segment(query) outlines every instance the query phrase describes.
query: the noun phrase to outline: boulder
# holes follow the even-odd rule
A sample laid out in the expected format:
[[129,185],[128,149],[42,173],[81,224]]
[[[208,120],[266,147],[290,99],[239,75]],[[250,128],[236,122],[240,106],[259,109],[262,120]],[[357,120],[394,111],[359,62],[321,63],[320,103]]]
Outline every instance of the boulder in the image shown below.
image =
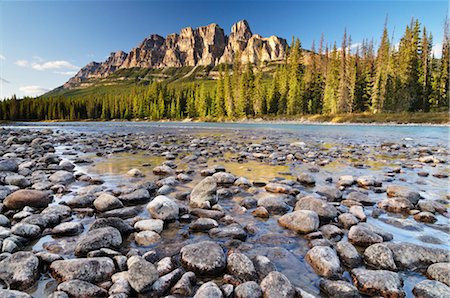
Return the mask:
[[182,248],[180,252],[181,254],[181,261],[184,266],[189,270],[191,270],[199,274],[208,275],[217,275],[221,273],[225,268],[226,264],[226,257],[223,250],[217,243],[210,241],[203,241],[196,243],[187,245]]
[[385,270],[369,270],[361,268],[351,270],[351,274],[352,278],[355,285],[361,293],[370,296],[395,297],[405,297],[405,293],[403,289],[403,281],[397,273]]
[[263,292],[263,296],[266,298],[295,298],[295,291],[292,285],[287,277],[281,273],[276,271],[272,271],[262,280],[260,285]]
[[135,235],[135,239],[136,243],[140,246],[148,246],[156,243],[160,241],[161,240],[161,236],[157,233],[153,231],[147,230],[145,230],[140,232]]
[[110,227],[106,227],[104,228],[100,228],[90,231],[78,241],[75,250],[75,256],[85,256],[88,252],[102,248],[115,248],[119,247],[122,243],[122,238],[120,232],[116,228]]
[[113,227],[115,228],[124,236],[134,232],[134,228],[125,221],[123,219],[115,217],[109,217],[107,218],[99,218],[94,221],[90,228],[90,231],[97,229],[108,227]]
[[386,190],[387,196],[392,197],[400,197],[408,199],[413,205],[417,204],[421,197],[419,193],[412,190],[405,186],[399,185],[389,185]]
[[271,214],[284,214],[290,210],[289,206],[286,202],[286,197],[282,195],[277,195],[266,193],[264,193],[259,196],[257,200],[257,204],[259,207],[263,207]]
[[214,228],[210,229],[208,233],[210,237],[215,238],[230,238],[237,239],[243,241],[245,241],[247,237],[247,234],[240,224],[236,223],[235,223],[222,227]]
[[426,268],[430,265],[436,263],[446,262],[450,262],[450,255],[446,249],[430,247],[422,246],[417,244],[409,243],[387,243],[386,245],[390,248],[394,255],[394,260],[398,267],[408,269],[415,269]]
[[159,219],[147,219],[145,220],[141,220],[137,222],[134,224],[134,228],[139,231],[153,231],[157,233],[161,233],[163,230],[164,225],[164,221]]
[[0,172],[17,172],[18,170],[18,164],[16,160],[12,159],[4,159],[0,160]]
[[30,190],[18,190],[8,195],[3,202],[6,207],[10,209],[21,209],[26,206],[38,208],[42,208],[47,207],[50,202],[52,201],[52,197],[50,196],[48,192],[35,190]]
[[342,197],[342,192],[338,189],[334,187],[328,186],[320,186],[316,191],[317,194],[324,197],[329,201],[337,201],[341,199]]
[[450,263],[448,262],[443,262],[441,263],[436,263],[429,266],[427,270],[427,275],[431,278],[435,280],[439,281],[447,285],[448,286],[450,286]]
[[128,267],[128,280],[130,285],[137,293],[141,294],[150,291],[151,288],[154,282],[158,279],[159,275],[157,270],[155,266],[151,263],[147,261],[143,258],[139,256],[133,256],[128,259],[127,263]]
[[108,293],[106,290],[86,281],[80,280],[74,279],[76,280],[70,280],[62,283],[58,285],[57,290],[62,291],[66,293],[71,297],[83,298],[94,297],[107,297]]
[[236,252],[229,255],[227,262],[227,268],[228,272],[242,281],[252,281],[257,279],[257,273],[253,264],[251,260],[245,255],[241,253]]
[[392,252],[385,244],[381,243],[377,243],[370,246],[365,249],[364,254],[364,259],[367,265],[373,268],[387,270],[396,271],[397,269],[394,259],[394,256]]
[[356,288],[350,283],[346,281],[340,280],[335,280],[321,279],[320,282],[320,289],[328,296],[326,297],[353,298],[360,298],[361,296]]
[[307,210],[299,210],[284,215],[278,219],[278,223],[282,226],[291,230],[301,233],[309,233],[315,231],[319,226],[319,218],[316,212]]
[[115,265],[111,258],[104,257],[96,257],[92,258],[86,258],[63,260],[54,261],[50,266],[49,270],[53,278],[61,282],[77,279],[93,283],[96,283],[109,280],[115,271]]
[[213,282],[209,281],[200,286],[193,298],[208,298],[212,297],[217,298],[222,298],[223,294],[219,287]]
[[14,290],[0,289],[0,297],[7,298],[32,298],[32,296],[31,296],[26,293],[19,291]]
[[191,193],[189,202],[191,207],[196,208],[210,208],[218,202],[217,195],[217,183],[215,178],[211,177],[206,177],[195,186]]
[[263,294],[261,288],[257,282],[253,281],[249,281],[241,284],[236,287],[234,293],[235,298],[261,298]]
[[445,298],[449,297],[450,289],[450,287],[438,281],[432,280],[423,280],[414,286],[413,291],[413,295],[414,293],[415,297],[422,298]]
[[343,263],[352,268],[357,267],[362,263],[362,259],[360,255],[356,249],[350,242],[346,241],[342,240],[344,241],[339,241],[336,245],[336,249]]
[[118,208],[122,208],[123,206],[122,202],[119,199],[112,195],[105,193],[104,193],[94,200],[93,204],[96,209],[100,212],[102,212]]
[[134,190],[133,192],[125,194],[123,194],[118,198],[126,205],[131,205],[140,204],[148,202],[151,198],[151,196],[148,190],[143,188],[139,188],[141,189]]
[[54,173],[49,177],[49,181],[50,181],[55,184],[67,184],[74,181],[75,179],[74,175],[70,172],[62,170],[61,170]]
[[148,212],[152,215],[153,218],[164,220],[173,220],[178,218],[179,212],[179,207],[177,203],[171,199],[165,196],[160,195],[160,196],[155,197],[152,201],[148,203],[147,208]]
[[331,277],[338,277],[340,270],[340,261],[335,251],[331,248],[327,246],[315,246],[306,253],[305,258],[308,262],[313,268],[318,275],[330,278]]
[[337,216],[337,210],[335,207],[324,200],[311,196],[305,196],[307,197],[300,198],[296,204],[294,210],[310,210],[316,212],[319,216],[322,221],[325,222],[332,220]]
[[8,285],[10,289],[17,290],[25,290],[32,286],[37,280],[39,276],[39,272],[38,270],[39,264],[39,260],[33,253],[29,252],[17,252],[13,254],[0,261],[0,279],[4,281]]
[[359,224],[358,225],[352,226],[349,231],[348,236],[348,240],[349,238],[350,242],[356,245],[366,247],[376,243],[380,243],[383,242],[383,237],[374,232],[368,228]]
[[316,182],[315,181],[314,177],[311,174],[304,172],[302,173],[301,173],[297,176],[297,180],[300,184],[308,186],[314,186]]
[[84,228],[82,224],[79,222],[64,222],[52,228],[52,234],[59,236],[72,236],[77,235],[83,232]]

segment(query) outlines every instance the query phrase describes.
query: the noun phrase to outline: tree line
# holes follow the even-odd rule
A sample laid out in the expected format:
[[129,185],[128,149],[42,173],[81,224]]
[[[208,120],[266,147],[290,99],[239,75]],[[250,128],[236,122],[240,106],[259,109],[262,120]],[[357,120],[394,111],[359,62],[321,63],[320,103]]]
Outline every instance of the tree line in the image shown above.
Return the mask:
[[68,120],[91,119],[123,119],[144,118],[153,120],[166,119],[201,118],[230,119],[268,115],[291,116],[310,114],[337,114],[369,111],[373,113],[395,112],[438,111],[447,110],[449,102],[449,84],[450,40],[448,19],[445,24],[441,58],[435,58],[433,52],[433,35],[414,18],[406,28],[398,44],[393,44],[385,23],[380,43],[376,50],[373,41],[365,40],[360,44],[353,45],[350,35],[344,32],[341,44],[326,45],[322,36],[317,48],[313,41],[310,51],[303,50],[299,38],[293,38],[285,61],[279,62],[271,72],[264,71],[265,65],[242,64],[237,53],[233,65],[218,65],[218,78],[213,81],[195,81],[187,83],[177,83],[153,82],[147,86],[135,85],[131,88],[108,87],[86,95],[46,97],[17,99],[15,96],[0,102],[0,120],[42,120],[61,119]]

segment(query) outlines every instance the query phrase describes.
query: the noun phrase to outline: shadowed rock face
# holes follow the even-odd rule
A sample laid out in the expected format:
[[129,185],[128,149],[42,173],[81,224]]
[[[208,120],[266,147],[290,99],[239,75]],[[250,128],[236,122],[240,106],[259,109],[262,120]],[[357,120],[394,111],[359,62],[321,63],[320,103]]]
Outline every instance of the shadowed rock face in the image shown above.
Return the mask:
[[139,45],[128,53],[121,51],[113,52],[105,62],[91,62],[84,67],[63,86],[68,89],[74,84],[79,83],[91,78],[104,78],[119,69],[130,68],[159,68],[192,66],[214,66],[220,63],[232,63],[238,53],[241,63],[257,63],[261,61],[270,61],[281,60],[285,58],[287,45],[286,40],[275,36],[265,38],[257,34],[253,34],[247,21],[241,20],[232,26],[230,35],[226,36],[223,29],[215,23],[196,28],[187,27],[182,29],[179,34],[175,33],[169,35],[165,38],[156,34],[151,35],[143,40]]

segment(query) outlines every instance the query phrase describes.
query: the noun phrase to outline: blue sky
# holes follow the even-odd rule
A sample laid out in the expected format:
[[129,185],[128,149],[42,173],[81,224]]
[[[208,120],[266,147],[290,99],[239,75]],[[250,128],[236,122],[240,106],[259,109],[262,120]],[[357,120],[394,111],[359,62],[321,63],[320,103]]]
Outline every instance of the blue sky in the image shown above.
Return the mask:
[[379,41],[385,19],[387,14],[390,34],[395,33],[394,42],[398,40],[412,17],[418,18],[433,34],[435,45],[442,42],[444,19],[449,10],[448,1],[365,1],[269,1],[265,0],[255,1],[178,1],[172,0],[158,1],[11,1],[0,0],[0,99],[16,94],[20,97],[26,95],[34,96],[62,85],[80,68],[91,61],[103,61],[112,51],[121,50],[127,52],[153,32],[165,36],[187,26],[197,27],[214,22],[219,24],[228,35],[232,24],[241,19],[247,19],[253,32],[264,36],[277,35],[286,38],[289,42],[292,36],[299,37],[304,47],[309,49],[313,40],[318,41],[323,31],[326,41],[331,43],[336,40],[339,44],[345,27],[351,36],[353,43],[361,42],[363,38],[372,38]]

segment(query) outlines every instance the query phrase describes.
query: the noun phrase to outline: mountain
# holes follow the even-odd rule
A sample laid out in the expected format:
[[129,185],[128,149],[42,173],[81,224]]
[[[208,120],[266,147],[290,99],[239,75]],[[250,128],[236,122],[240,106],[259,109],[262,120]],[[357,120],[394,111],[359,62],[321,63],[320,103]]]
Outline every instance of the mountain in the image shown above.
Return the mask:
[[82,86],[84,82],[94,79],[106,78],[117,71],[125,69],[150,69],[163,70],[168,68],[199,67],[212,67],[221,63],[232,64],[238,52],[242,63],[252,63],[277,61],[285,59],[287,44],[285,39],[275,36],[265,38],[257,34],[253,34],[247,21],[241,20],[233,25],[228,36],[224,34],[224,30],[215,23],[194,29],[190,27],[183,28],[179,33],[170,34],[165,38],[157,34],[153,34],[146,38],[135,48],[126,53],[122,51],[113,52],[105,62],[91,62],[84,67],[64,85],[62,89],[69,89]]

